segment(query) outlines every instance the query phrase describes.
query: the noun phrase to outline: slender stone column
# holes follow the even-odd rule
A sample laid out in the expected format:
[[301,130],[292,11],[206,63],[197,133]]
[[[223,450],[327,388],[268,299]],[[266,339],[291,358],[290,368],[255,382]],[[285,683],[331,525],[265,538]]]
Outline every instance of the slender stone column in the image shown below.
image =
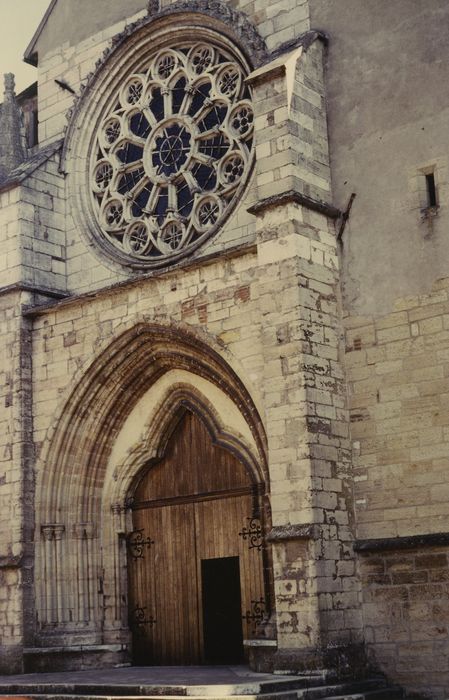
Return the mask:
[[121,625],[125,622],[123,618],[123,601],[127,596],[126,565],[126,549],[124,537],[125,527],[125,507],[118,503],[112,506],[113,519],[112,536],[113,536],[112,551],[114,566],[114,580],[111,589],[111,599],[113,602],[113,616],[115,623]]
[[45,609],[43,622],[50,624],[61,622],[63,619],[63,601],[64,595],[61,574],[63,567],[62,557],[63,537],[65,530],[65,526],[61,524],[52,524],[42,525],[41,530],[44,541],[44,580],[43,584]]
[[96,577],[92,559],[93,555],[93,544],[95,528],[92,522],[78,523],[73,526],[73,536],[76,542],[76,569],[77,573],[75,607],[75,621],[85,623],[91,622],[94,617],[95,605]]

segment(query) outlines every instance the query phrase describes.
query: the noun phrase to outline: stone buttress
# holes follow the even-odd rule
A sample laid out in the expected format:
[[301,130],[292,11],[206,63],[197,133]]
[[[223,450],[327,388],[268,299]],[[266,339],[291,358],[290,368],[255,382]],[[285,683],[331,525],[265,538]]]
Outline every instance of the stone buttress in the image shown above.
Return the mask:
[[276,667],[290,670],[336,664],[344,668],[350,658],[361,658],[362,623],[353,549],[351,474],[348,425],[341,347],[340,281],[334,222],[340,213],[330,205],[331,190],[323,75],[324,39],[314,32],[308,32],[295,46],[284,49],[273,61],[248,77],[254,88],[257,161],[257,181],[258,203],[249,210],[257,216],[258,273],[265,367],[264,394],[268,437],[273,527],[269,537],[273,547],[278,646],[274,656],[267,647],[264,658]]

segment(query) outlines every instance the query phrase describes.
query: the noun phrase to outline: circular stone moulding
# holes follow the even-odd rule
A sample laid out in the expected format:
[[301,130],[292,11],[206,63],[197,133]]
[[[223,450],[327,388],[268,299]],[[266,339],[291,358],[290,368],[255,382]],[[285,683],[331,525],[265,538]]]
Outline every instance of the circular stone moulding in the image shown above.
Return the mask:
[[140,66],[135,59],[111,85],[110,94],[101,103],[95,115],[96,128],[89,147],[89,205],[95,239],[110,255],[123,264],[148,268],[168,265],[193,251],[217,231],[236,205],[249,177],[253,159],[253,112],[250,89],[244,82],[249,69],[238,50],[226,42],[214,41],[210,33],[201,41],[201,34],[196,42],[182,39],[144,51]]

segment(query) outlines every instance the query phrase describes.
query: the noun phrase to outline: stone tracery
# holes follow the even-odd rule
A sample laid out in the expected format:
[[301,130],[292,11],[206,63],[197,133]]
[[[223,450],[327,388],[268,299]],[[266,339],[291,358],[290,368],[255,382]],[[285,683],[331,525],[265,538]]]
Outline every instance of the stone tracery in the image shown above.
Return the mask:
[[160,265],[175,260],[211,235],[223,221],[232,208],[237,194],[246,181],[252,158],[253,144],[253,113],[249,88],[244,84],[245,70],[230,52],[205,41],[196,44],[184,42],[175,48],[159,50],[142,69],[127,76],[103,113],[91,156],[91,194],[96,217],[104,238],[132,262],[140,261],[144,265]]

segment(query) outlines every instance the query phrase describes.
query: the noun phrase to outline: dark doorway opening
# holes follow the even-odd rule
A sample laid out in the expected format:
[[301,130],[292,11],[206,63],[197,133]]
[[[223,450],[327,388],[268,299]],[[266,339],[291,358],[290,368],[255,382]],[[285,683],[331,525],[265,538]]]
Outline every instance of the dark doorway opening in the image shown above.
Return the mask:
[[205,661],[211,664],[231,664],[240,663],[244,660],[241,603],[240,574],[239,556],[209,559],[201,560],[202,586],[203,624]]

